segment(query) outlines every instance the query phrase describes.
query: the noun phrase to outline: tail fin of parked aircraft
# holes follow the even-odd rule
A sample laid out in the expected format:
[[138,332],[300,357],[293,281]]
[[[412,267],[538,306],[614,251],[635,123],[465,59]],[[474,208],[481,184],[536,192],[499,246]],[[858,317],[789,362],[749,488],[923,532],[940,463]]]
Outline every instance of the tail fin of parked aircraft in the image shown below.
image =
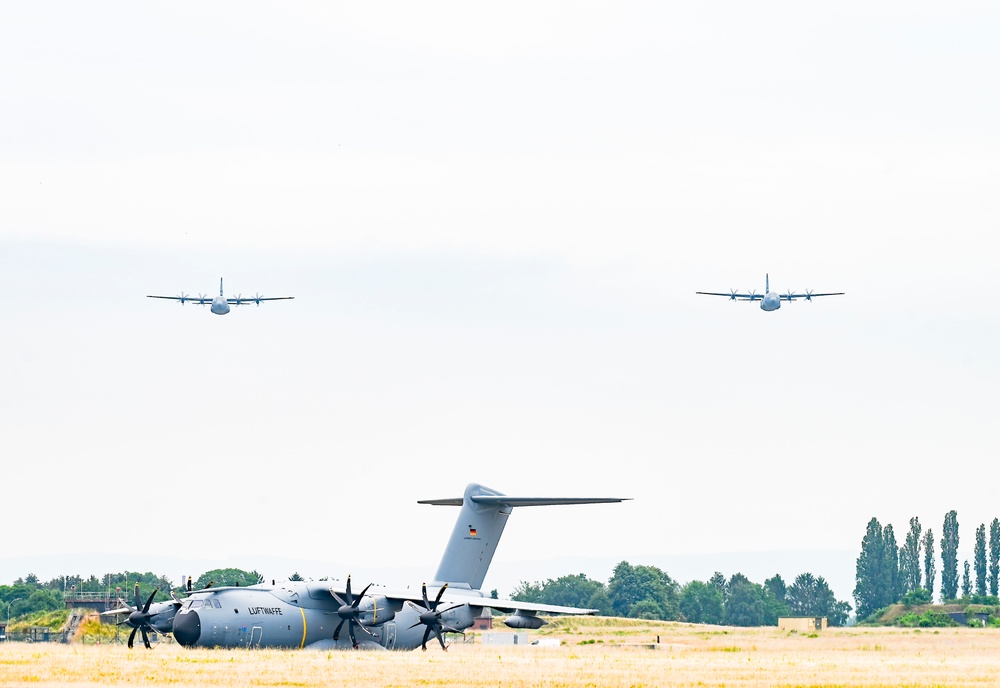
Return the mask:
[[769,293],[769,274],[766,273],[765,282],[765,294]]
[[478,484],[469,484],[462,498],[423,500],[417,503],[424,504],[462,507],[435,577],[435,584],[447,583],[453,587],[465,587],[478,590],[482,585],[508,518],[513,507],[602,503],[622,502],[625,498],[544,498],[532,497],[522,498],[508,496]]
[[224,296],[223,289],[223,280],[224,279],[220,278],[220,296]]

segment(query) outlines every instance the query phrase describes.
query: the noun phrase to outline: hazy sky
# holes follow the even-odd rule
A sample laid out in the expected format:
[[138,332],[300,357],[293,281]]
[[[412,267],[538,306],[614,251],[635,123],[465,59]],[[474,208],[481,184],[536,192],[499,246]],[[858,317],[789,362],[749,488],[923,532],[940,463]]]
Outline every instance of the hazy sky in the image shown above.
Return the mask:
[[[307,2],[9,3],[0,8],[0,444],[3,514],[25,527],[5,527],[0,549],[6,558],[96,552],[185,556],[219,564],[255,554],[328,561],[339,575],[353,566],[435,568],[457,511],[415,504],[416,499],[458,496],[471,481],[516,495],[634,496],[624,505],[517,511],[498,550],[497,561],[741,552],[857,549],[872,515],[902,532],[914,514],[939,533],[945,511],[958,509],[964,548],[970,550],[975,526],[1000,514],[987,495],[997,476],[998,307],[996,302],[1000,119],[1000,11],[995,2],[760,2],[309,3]],[[763,289],[766,272],[774,289],[845,291],[847,296],[783,306],[778,313],[693,294],[696,290]],[[294,295],[296,299],[214,316],[206,308],[145,299],[145,294],[216,293],[221,276],[228,294]]]

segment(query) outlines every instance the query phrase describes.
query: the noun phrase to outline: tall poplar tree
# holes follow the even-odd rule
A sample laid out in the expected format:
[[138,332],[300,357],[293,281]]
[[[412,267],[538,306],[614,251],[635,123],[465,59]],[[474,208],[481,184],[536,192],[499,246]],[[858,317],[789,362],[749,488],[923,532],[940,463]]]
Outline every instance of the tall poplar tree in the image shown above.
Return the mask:
[[886,605],[886,595],[883,530],[877,518],[873,517],[869,522],[861,546],[861,551],[856,563],[856,585],[853,593],[856,605],[857,619],[864,620],[877,610]]
[[932,529],[928,528],[923,537],[924,555],[924,572],[925,588],[930,594],[932,601],[934,596],[935,576],[935,542]]
[[998,583],[1000,583],[1000,519],[994,518],[990,525],[989,544],[989,583],[990,595],[998,596]]
[[964,569],[962,577],[961,591],[964,598],[968,598],[971,594],[972,590],[972,585],[970,571],[970,565],[967,559],[964,562]]
[[900,571],[903,581],[904,593],[921,587],[921,565],[920,556],[922,547],[921,536],[922,527],[917,517],[911,517],[910,526],[900,553]]
[[974,550],[974,564],[976,577],[975,584],[975,590],[977,595],[985,596],[987,592],[987,564],[986,541],[986,529],[985,524],[980,524],[976,531],[976,538]]
[[959,527],[956,510],[951,510],[946,514],[943,525],[941,541],[942,576],[941,590],[943,603],[957,598],[959,581],[957,552],[959,547]]
[[902,597],[903,592],[899,564],[899,549],[894,534],[894,530],[892,524],[887,524],[883,530],[883,554],[884,598],[882,606],[894,603]]

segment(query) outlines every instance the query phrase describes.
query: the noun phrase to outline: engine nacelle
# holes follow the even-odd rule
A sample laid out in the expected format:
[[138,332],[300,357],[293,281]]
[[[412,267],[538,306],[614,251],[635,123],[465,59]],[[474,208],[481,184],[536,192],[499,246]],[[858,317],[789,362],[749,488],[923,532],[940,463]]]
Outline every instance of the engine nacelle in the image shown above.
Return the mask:
[[520,612],[508,617],[504,620],[505,625],[512,628],[519,629],[536,629],[540,628],[548,622],[532,614],[528,615]]
[[399,605],[391,603],[385,595],[372,595],[364,597],[358,606],[360,614],[358,620],[363,626],[377,626],[394,619],[396,613],[399,609]]

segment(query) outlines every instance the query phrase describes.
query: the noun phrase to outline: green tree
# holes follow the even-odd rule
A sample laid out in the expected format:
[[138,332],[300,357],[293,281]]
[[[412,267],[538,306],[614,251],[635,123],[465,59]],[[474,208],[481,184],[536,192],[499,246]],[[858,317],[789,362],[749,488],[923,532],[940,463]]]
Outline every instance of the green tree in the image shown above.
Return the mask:
[[942,568],[942,581],[941,585],[942,601],[956,600],[958,594],[959,576],[958,569],[959,527],[956,510],[951,510],[945,516],[940,544],[941,548]]
[[976,580],[975,586],[976,594],[984,597],[987,593],[987,563],[986,540],[986,528],[985,524],[980,524],[976,531],[976,538],[974,550],[974,556]]
[[972,585],[970,571],[971,568],[968,560],[965,560],[961,586],[962,596],[967,599],[971,594],[972,590]]
[[900,552],[900,573],[902,578],[904,593],[921,587],[921,535],[922,527],[917,517],[911,517],[910,526]]
[[537,583],[531,584],[523,582],[520,587],[516,589],[512,596],[514,600],[583,608],[595,608],[589,606],[596,593],[604,590],[604,584],[590,579],[583,573],[575,575],[566,575],[554,580],[550,579],[543,583]]
[[885,597],[883,606],[894,603],[902,597],[903,589],[899,565],[899,549],[894,534],[894,530],[892,524],[887,524],[883,531],[883,560],[885,587]]
[[994,518],[990,525],[989,540],[989,587],[990,595],[994,596],[998,596],[998,583],[1000,583],[1000,519]]
[[692,623],[715,624],[721,624],[723,619],[723,596],[716,586],[712,584],[694,580],[684,585],[680,591],[679,606],[685,620]]
[[763,586],[752,583],[744,578],[729,586],[729,595],[725,607],[725,620],[728,625],[749,627],[765,625],[767,611],[764,599],[765,594]]
[[935,567],[935,541],[932,529],[929,528],[925,533],[923,538],[924,556],[924,571],[925,589],[930,593],[932,602],[936,576]]
[[785,602],[787,587],[783,579],[779,574],[775,574],[774,576],[765,580],[764,586],[775,599],[780,602]]
[[211,584],[213,587],[234,586],[246,586],[258,584],[258,575],[254,572],[250,572],[235,568],[226,568],[224,569],[216,569],[206,572],[199,577],[193,585],[194,589],[202,589]]
[[[623,560],[615,568],[607,586],[607,591],[614,610],[619,616],[630,616],[635,605],[639,602],[648,599],[655,603],[662,613],[659,618],[663,620],[678,620],[681,616],[678,602],[679,586],[667,573],[654,566],[631,565]],[[650,614],[652,605],[645,605],[635,610]]]
[[858,619],[864,619],[887,604],[888,591],[885,576],[885,553],[883,529],[877,518],[873,517],[868,524],[862,542],[860,554],[856,562],[856,584],[853,592],[857,610]]

